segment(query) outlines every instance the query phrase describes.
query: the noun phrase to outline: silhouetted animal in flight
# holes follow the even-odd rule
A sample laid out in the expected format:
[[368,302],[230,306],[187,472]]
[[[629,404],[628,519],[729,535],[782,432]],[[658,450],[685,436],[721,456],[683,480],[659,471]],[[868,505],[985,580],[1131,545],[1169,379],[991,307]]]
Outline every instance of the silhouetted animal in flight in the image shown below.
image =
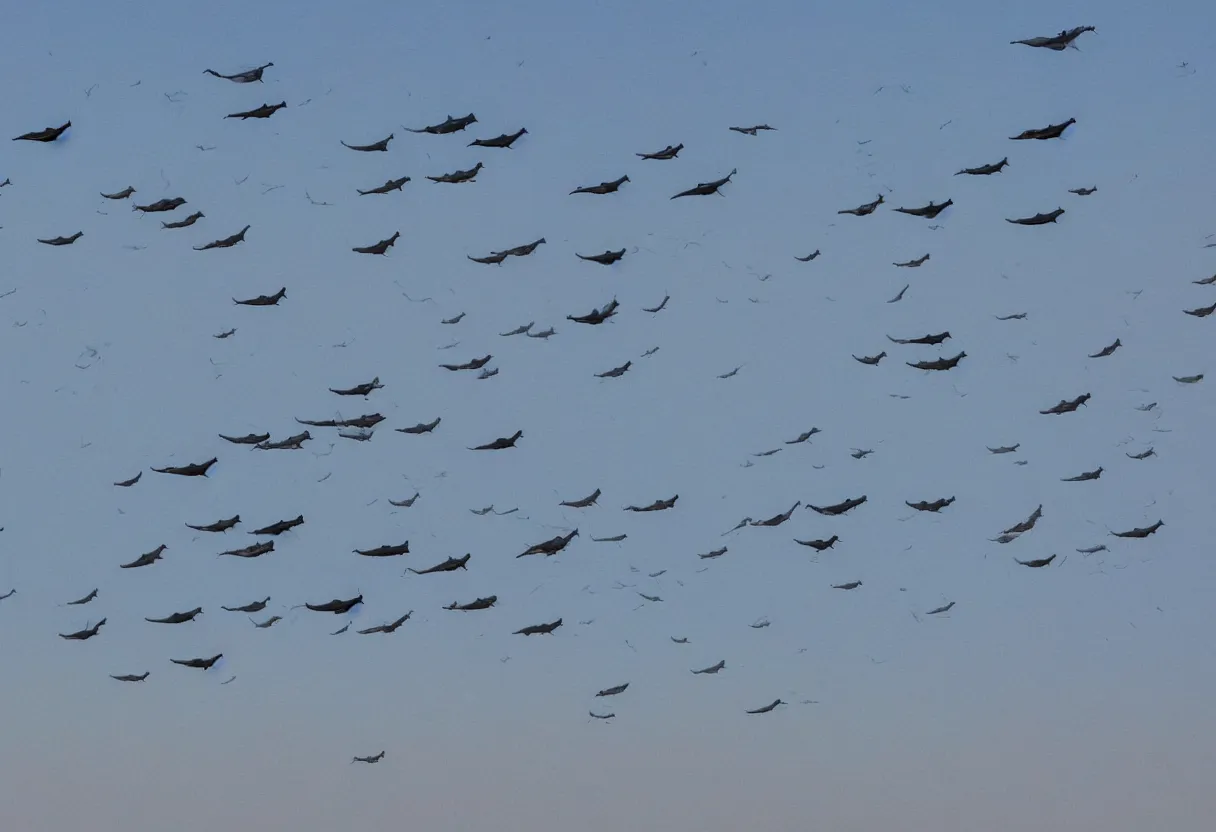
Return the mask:
[[492,442],[470,448],[470,450],[498,450],[515,447],[517,442],[523,435],[523,431],[517,430],[512,436],[493,440]]
[[762,124],[749,127],[730,126],[729,130],[743,134],[753,136],[757,136],[759,131],[774,131],[777,129],[766,124]]
[[528,132],[526,128],[522,128],[513,134],[501,134],[496,137],[488,139],[476,139],[468,144],[470,147],[475,146],[491,148],[503,148],[510,149],[515,141]]
[[108,194],[103,192],[100,195],[104,198],[111,200],[122,200],[128,198],[137,191],[133,186],[129,186],[124,189],[117,192]]
[[282,287],[279,291],[271,295],[260,295],[254,298],[239,300],[233,298],[233,302],[238,305],[257,306],[277,306],[280,300],[286,296],[286,288]]
[[199,251],[232,247],[243,241],[247,232],[251,226],[247,224],[242,230],[230,236],[212,241],[201,246],[195,246],[194,249]]
[[458,184],[473,181],[483,167],[483,163],[479,162],[472,168],[463,170],[459,170],[438,176],[429,176],[425,177],[433,182],[442,183]]
[[1042,128],[1024,130],[1019,134],[1009,138],[1012,140],[1045,140],[1059,138],[1067,128],[1076,123],[1076,118],[1069,118],[1068,120]]
[[622,184],[630,181],[628,175],[624,175],[615,180],[603,182],[597,185],[579,187],[571,191],[569,195],[580,194],[591,194],[602,195],[617,192]]
[[644,160],[668,160],[675,159],[684,147],[682,143],[675,146],[669,145],[662,150],[654,153],[636,153],[634,154]]
[[771,703],[762,707],[755,709],[746,711],[747,714],[762,714],[770,712],[780,705],[787,704],[779,698]]
[[1049,49],[1055,51],[1062,51],[1072,44],[1083,33],[1096,31],[1094,26],[1081,26],[1062,31],[1055,36],[1041,36],[1011,41],[1010,45],[1026,45],[1032,47]]
[[976,176],[985,175],[990,175],[1001,172],[1008,164],[1008,156],[996,163],[983,165],[970,168],[964,168],[953,175],[969,175]]
[[521,634],[527,636],[538,634],[551,634],[563,624],[563,619],[559,618],[552,622],[541,624],[526,626],[514,632],[513,634]]
[[467,554],[459,558],[449,557],[444,561],[433,566],[419,570],[410,568],[409,571],[418,575],[431,574],[461,570],[467,570],[467,564],[471,558],[471,554]]
[[219,459],[214,457],[204,462],[191,464],[183,466],[170,466],[163,468],[152,467],[151,470],[158,473],[170,474],[182,476],[207,476],[209,470]]
[[162,618],[145,618],[145,621],[152,623],[173,624],[187,623],[193,620],[204,611],[200,606],[188,611],[174,613]]
[[374,244],[366,246],[361,246],[353,247],[352,252],[379,255],[384,255],[390,247],[392,247],[400,236],[400,232],[396,232],[388,238],[385,238]]
[[238,112],[227,115],[225,118],[233,118],[244,120],[252,118],[259,119],[267,119],[280,109],[287,107],[285,100],[277,104],[273,105],[265,104],[257,108],[251,110]]
[[352,763],[359,762],[370,764],[376,764],[385,757],[385,751],[382,751],[375,755],[363,757],[356,756],[352,758]]
[[27,132],[14,138],[13,141],[30,141],[48,143],[56,141],[66,130],[72,126],[71,120],[58,127],[48,127],[38,131]]
[[477,119],[472,112],[465,116],[457,118],[448,115],[443,122],[417,129],[411,128],[405,128],[414,133],[424,133],[436,135],[444,135],[462,131],[472,124],[477,123]]
[[135,210],[145,213],[159,213],[171,211],[187,203],[186,199],[179,197],[173,198],[164,198],[145,205],[133,205],[131,210]]
[[389,179],[383,185],[367,190],[355,189],[359,195],[382,194],[386,194],[395,191],[400,191],[405,183],[412,181],[410,176],[404,176],[398,179]]
[[222,74],[210,69],[205,69],[204,72],[218,78],[229,80],[236,83],[240,83],[263,82],[263,74],[265,69],[274,66],[273,61],[253,69],[229,75]]
[[731,181],[732,177],[737,173],[737,169],[733,169],[728,175],[720,179],[698,184],[694,187],[680,192],[669,198],[671,199],[690,196],[720,194],[719,188]]
[[1010,223],[1028,226],[1043,225],[1056,222],[1059,217],[1066,211],[1061,208],[1045,213],[1041,212],[1029,217],[1005,220]]
[[916,208],[910,208],[900,207],[893,209],[897,212],[928,219],[936,218],[944,209],[953,205],[952,199],[947,199],[944,203],[938,204],[932,201],[924,206]]
[[107,619],[103,618],[93,626],[67,634],[59,634],[62,639],[69,640],[78,640],[82,641],[90,639],[98,635],[100,628],[106,623]]
[[879,194],[876,200],[861,205],[854,208],[839,210],[837,214],[845,214],[857,216],[866,216],[872,214],[879,206],[885,202],[884,196]]
[[54,238],[44,239],[40,238],[36,241],[40,243],[55,246],[61,246],[70,245],[83,236],[83,232],[79,231],[69,236],[59,236]]
[[157,561],[163,559],[162,554],[168,547],[162,543],[155,549],[149,552],[143,554],[134,560],[128,563],[120,565],[120,568],[126,569],[137,568],[151,565]]
[[583,260],[597,263],[603,265],[610,265],[618,261],[624,257],[626,250],[625,248],[615,251],[607,250],[603,253],[589,256],[576,253],[577,257]]
[[177,229],[191,226],[206,215],[200,211],[192,214],[179,221],[169,222],[162,222],[162,229]]
[[172,663],[195,669],[208,670],[218,662],[223,656],[222,652],[209,658],[196,658],[184,660],[174,659],[169,659]]
[[355,151],[366,152],[387,152],[388,144],[394,139],[394,134],[390,133],[388,136],[374,143],[363,145],[351,145],[343,141],[339,141],[342,145]]

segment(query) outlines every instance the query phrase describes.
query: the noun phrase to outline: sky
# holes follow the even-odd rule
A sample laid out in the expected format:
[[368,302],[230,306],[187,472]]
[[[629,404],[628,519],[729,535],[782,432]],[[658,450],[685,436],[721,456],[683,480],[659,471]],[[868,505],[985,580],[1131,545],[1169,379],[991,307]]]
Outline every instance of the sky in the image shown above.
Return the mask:
[[[1181,313],[1216,301],[1216,288],[1191,284],[1216,272],[1210,173],[1213,10],[1205,4],[1023,3],[997,13],[976,4],[564,3],[521,3],[63,4],[6,9],[0,48],[9,136],[73,121],[61,141],[0,145],[0,414],[0,596],[1,707],[0,800],[10,829],[283,828],[568,829],[941,829],[1205,829],[1216,776],[1210,486],[1213,379],[1185,386],[1171,377],[1212,372],[1213,322]],[[216,434],[296,433],[296,419],[387,417],[366,444],[318,427],[301,451],[262,452],[227,444]],[[797,509],[788,524],[722,535],[738,521],[865,494],[869,502],[842,518]],[[260,560],[215,557],[256,540],[247,531],[301,513],[307,520]],[[1098,27],[1061,54],[1008,43],[1077,25]],[[159,217],[98,196],[130,186],[137,204],[182,195],[187,205]],[[221,608],[264,598],[283,620],[265,631]],[[515,559],[527,546],[577,527],[581,534],[560,556]],[[1009,136],[1073,117],[1078,122],[1058,141],[1010,142]],[[535,254],[487,267],[466,259],[543,238]],[[366,603],[345,617],[292,607],[363,593]],[[478,123],[451,137],[406,132],[472,111]],[[208,478],[167,477],[148,468],[219,459]],[[990,540],[1043,504],[1039,526],[1007,546]],[[616,297],[620,312],[598,328],[567,321]],[[424,179],[482,161],[477,182],[453,187]],[[409,539],[411,555],[375,561],[351,551]],[[738,169],[721,197],[668,199]],[[630,182],[610,196],[569,196],[569,190],[628,174]],[[955,204],[933,222],[890,211],[950,198]],[[923,373],[905,362],[968,353],[951,373]],[[491,353],[495,378],[438,369]],[[402,575],[470,552],[467,573]],[[523,127],[529,131],[510,151],[466,145]],[[1075,414],[1043,417],[1038,411],[1085,392],[1093,398]],[[1026,228],[1003,221],[1065,207],[1058,224]],[[209,77],[272,62],[260,85]],[[365,401],[328,392],[379,377],[384,386]],[[279,100],[289,105],[266,121],[222,117]],[[222,536],[186,529],[239,513],[243,524]],[[490,454],[465,450],[519,430],[519,447]],[[204,615],[179,627],[144,622],[198,605]],[[162,543],[165,559],[147,570],[117,567]],[[495,594],[494,609],[460,614],[442,606]],[[402,236],[384,258],[350,252],[397,232]],[[1162,519],[1166,526],[1146,541],[1108,535]],[[1009,168],[989,178],[953,174],[1008,156]],[[246,241],[228,250],[192,250],[248,226]],[[676,494],[674,510],[644,515],[621,510]],[[625,259],[605,268],[573,256],[621,248]],[[106,617],[100,636],[83,643],[57,638]],[[525,638],[512,631],[561,617],[554,636]],[[277,309],[232,304],[287,287]],[[882,194],[886,203],[869,218],[837,214]],[[946,329],[942,348],[890,343]],[[682,143],[678,160],[645,162],[635,155]],[[413,611],[394,635],[355,633]],[[208,673],[169,663],[223,652]],[[499,336],[532,320],[551,340]],[[937,516],[903,502],[957,497]],[[393,431],[438,417],[439,429],[423,437]],[[402,193],[355,194],[407,174]],[[792,539],[841,537],[820,555]],[[344,149],[392,135],[386,154]],[[760,122],[778,128],[751,138],[726,129]],[[196,210],[206,215],[191,229],[160,228]],[[561,508],[599,488],[598,507]],[[1107,359],[1086,358],[1118,338],[1124,346]],[[71,247],[35,242],[84,231]],[[628,682],[625,694],[597,700],[595,691]],[[1099,481],[1060,482],[1103,465]],[[1044,570],[1014,563],[1057,554]],[[631,359],[623,378],[594,377]],[[109,677],[151,671],[142,685]],[[852,360],[887,350],[877,368]],[[919,270],[892,266],[930,253]],[[719,675],[689,673],[725,659]],[[385,750],[374,767],[349,761]],[[97,588],[89,606],[63,606]]]

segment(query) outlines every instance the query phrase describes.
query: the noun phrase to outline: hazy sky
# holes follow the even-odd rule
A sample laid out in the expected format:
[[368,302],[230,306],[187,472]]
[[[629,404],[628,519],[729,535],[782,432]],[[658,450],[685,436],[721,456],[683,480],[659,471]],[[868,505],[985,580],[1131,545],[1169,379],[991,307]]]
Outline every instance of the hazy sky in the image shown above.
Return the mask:
[[[1212,213],[1211,6],[1027,2],[995,14],[969,3],[579,3],[12,4],[0,35],[7,135],[73,122],[56,144],[0,143],[0,251],[0,437],[0,595],[0,707],[0,797],[6,830],[463,829],[877,830],[1203,829],[1215,810],[1212,482],[1213,379],[1182,386],[1170,377],[1212,372],[1213,321],[1181,314],[1216,300],[1216,288],[1191,285],[1216,271]],[[216,433],[296,432],[295,420],[385,414],[373,441],[355,444],[321,428],[301,451],[261,452],[223,443]],[[798,509],[789,524],[720,535],[740,520],[866,494],[870,502],[844,518]],[[214,555],[256,541],[247,531],[301,513],[307,521],[258,561]],[[1062,54],[1008,43],[1085,23],[1098,28]],[[138,204],[180,195],[189,202],[172,215],[142,215],[97,195],[133,186]],[[346,635],[329,635],[349,619],[289,607],[361,593],[367,598]],[[282,621],[267,631],[221,609],[269,596]],[[514,558],[526,546],[577,526],[582,534],[557,558]],[[493,268],[465,259],[544,237],[535,255]],[[167,478],[147,468],[220,458],[208,479]],[[436,367],[490,353],[501,374],[486,380]],[[405,132],[471,111],[479,122],[454,137]],[[1039,527],[1006,547],[989,540],[1043,504]],[[738,168],[724,198],[668,199]],[[237,85],[205,75],[270,62],[263,84]],[[1061,141],[1013,142],[1007,137],[1075,117]],[[950,198],[956,203],[934,223],[889,210]],[[968,353],[952,373],[918,373],[904,361]],[[371,561],[350,551],[410,539],[410,557]],[[628,174],[632,181],[612,196],[567,196],[570,189]],[[619,315],[599,328],[566,321],[617,297]],[[468,551],[468,572],[401,576]],[[1066,208],[1058,225],[1025,229],[1003,219]],[[481,162],[478,181],[457,187],[424,179]],[[364,402],[327,392],[376,377],[386,385]],[[1037,411],[1087,391],[1094,398],[1075,415],[1041,416]],[[467,143],[528,127],[513,150],[469,148]],[[951,331],[944,347],[899,347],[886,339]],[[240,512],[244,523],[222,537],[186,529]],[[464,450],[520,429],[520,446],[497,454]],[[205,614],[178,628],[143,621],[197,605]],[[224,662],[206,674],[168,662],[223,651]],[[498,335],[530,321],[558,331],[549,341]],[[223,115],[286,100],[271,120],[224,120]],[[283,286],[289,295],[277,309],[232,305]],[[166,559],[147,570],[117,567],[163,542]],[[1163,531],[1142,542],[1108,536],[1161,518]],[[620,510],[679,493],[675,510],[648,515]],[[246,242],[225,251],[191,249],[249,226]],[[609,269],[574,258],[624,246],[629,254]],[[361,197],[354,191],[409,174],[402,193]],[[412,610],[415,616],[392,636],[355,634]],[[493,593],[495,609],[461,614],[441,607]],[[950,495],[958,502],[935,517],[903,505]],[[402,237],[384,258],[351,253],[398,231]],[[991,178],[952,175],[1007,156],[1010,167]],[[514,629],[563,617],[553,637],[522,638]],[[81,643],[57,638],[106,616],[100,637]],[[867,218],[837,215],[882,193],[887,203]],[[642,161],[634,155],[683,142],[677,161]],[[557,506],[598,489],[600,505],[580,512]],[[792,539],[842,537],[821,556]],[[392,134],[387,154],[344,149]],[[726,127],[766,122],[779,129],[750,138]],[[442,416],[428,437],[392,431]],[[186,230],[160,228],[196,210],[207,216]],[[743,713],[779,697],[790,703],[760,717]],[[781,444],[813,426],[823,431],[806,445]],[[595,691],[626,681],[626,694],[597,701]],[[1086,358],[1118,338],[1125,346],[1108,359]],[[83,230],[69,248],[36,243]],[[1103,465],[1097,482],[1059,480]],[[1019,454],[993,456],[984,447],[1017,443]],[[1057,553],[1046,570],[1014,563]],[[633,359],[624,378],[593,376]],[[851,359],[887,350],[878,368]],[[139,686],[108,677],[149,671]],[[890,265],[931,253],[919,270]],[[716,677],[688,672],[725,659]],[[348,764],[384,749],[379,766]],[[89,606],[62,606],[99,587]],[[948,616],[922,614],[953,599]]]

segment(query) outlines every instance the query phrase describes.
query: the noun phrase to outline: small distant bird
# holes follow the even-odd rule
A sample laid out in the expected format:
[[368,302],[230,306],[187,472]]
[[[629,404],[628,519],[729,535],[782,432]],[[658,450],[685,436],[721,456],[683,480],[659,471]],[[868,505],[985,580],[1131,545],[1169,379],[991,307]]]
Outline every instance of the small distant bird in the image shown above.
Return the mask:
[[196,658],[184,660],[176,659],[169,659],[172,663],[196,669],[208,670],[222,658],[224,654],[220,653],[208,658]]
[[46,143],[54,142],[68,129],[73,125],[70,120],[58,127],[47,127],[42,130],[25,133],[14,138],[13,141],[32,141]]
[[1009,138],[1012,140],[1046,140],[1058,138],[1063,134],[1066,129],[1077,122],[1075,118],[1070,118],[1063,122],[1049,125],[1043,128],[1031,129],[1024,130],[1019,134]]
[[103,198],[111,200],[121,200],[126,199],[135,193],[137,191],[133,186],[129,186],[124,189],[117,192],[108,194],[103,192],[100,194]]
[[931,201],[927,205],[916,208],[911,208],[899,207],[894,209],[895,211],[909,215],[930,219],[936,218],[943,210],[953,205],[952,199],[948,199],[940,204]]
[[426,176],[427,179],[437,183],[460,184],[473,181],[484,166],[479,160],[475,166],[469,169],[459,170],[437,176]]
[[692,670],[691,672],[695,675],[715,675],[726,667],[726,663],[724,659],[715,664],[704,668]]
[[662,150],[654,153],[636,153],[634,154],[644,160],[668,160],[675,159],[684,147],[682,143],[675,146],[669,145]]
[[202,463],[195,463],[182,466],[170,466],[162,468],[151,467],[154,472],[182,476],[194,477],[199,476],[207,476],[210,469],[218,460],[216,456]]
[[801,262],[809,262],[819,257],[821,253],[819,249],[816,250],[805,256],[806,257],[795,256],[795,259]]
[[1062,208],[1058,208],[1054,210],[1046,213],[1041,212],[1029,217],[1010,219],[1005,220],[1010,223],[1028,226],[1043,225],[1057,222],[1058,218],[1066,211]]
[[364,757],[356,756],[352,758],[352,764],[356,762],[371,764],[377,763],[385,757],[385,751],[382,751],[374,755]]
[[1087,196],[1093,194],[1098,190],[1096,186],[1094,187],[1084,187],[1072,189],[1069,189],[1069,193],[1081,196]]
[[278,104],[264,104],[259,107],[249,110],[228,114],[225,118],[233,118],[241,120],[246,120],[251,118],[258,119],[266,119],[270,117],[277,111],[286,107],[286,102],[283,101]]
[[443,122],[417,129],[411,128],[406,128],[409,132],[418,133],[424,133],[436,135],[445,135],[462,131],[472,124],[477,123],[477,119],[472,112],[465,116],[456,118],[448,115]]
[[355,189],[359,195],[384,194],[402,190],[403,185],[411,181],[411,177],[407,175],[396,179],[388,179],[383,185],[366,190]]
[[394,134],[390,133],[387,137],[370,144],[360,145],[352,145],[340,140],[340,143],[351,150],[363,152],[387,152],[388,144],[394,139]]
[[106,623],[107,619],[103,617],[98,623],[92,626],[81,630],[66,634],[59,634],[62,639],[69,640],[78,640],[82,641],[90,639],[98,635],[100,628]]
[[672,199],[691,196],[720,194],[719,189],[726,184],[730,182],[733,176],[737,173],[737,169],[733,169],[728,175],[720,179],[702,183],[698,183],[695,187],[682,191],[669,198]]
[[921,257],[902,262],[895,262],[892,264],[898,267],[912,268],[916,268],[921,266],[930,259],[930,253],[927,253]]
[[947,612],[956,604],[953,600],[943,605],[930,610],[925,613],[927,615],[935,615]]
[[547,623],[526,626],[514,632],[513,634],[521,634],[527,636],[539,634],[551,634],[558,628],[562,626],[563,622],[563,618],[559,618],[554,621]]
[[759,131],[774,131],[777,129],[766,124],[762,124],[749,127],[730,126],[729,130],[743,134],[753,136],[757,136]]
[[245,240],[245,235],[251,226],[247,225],[238,232],[227,237],[211,241],[201,246],[197,246],[193,247],[195,251],[200,251],[232,247]]
[[210,69],[205,69],[203,74],[208,74],[218,78],[228,80],[237,83],[263,82],[263,74],[266,69],[274,66],[273,61],[250,70],[229,75],[222,74]]
[[975,176],[982,175],[989,175],[1001,172],[1004,167],[1008,166],[1008,158],[1006,157],[999,162],[971,168],[964,168],[953,175],[971,175]]
[[150,675],[149,671],[142,674],[133,674],[111,675],[111,678],[123,682],[142,682]]
[[1011,41],[1010,43],[1016,45],[1026,45],[1031,47],[1048,49],[1054,51],[1062,51],[1071,45],[1083,33],[1096,31],[1094,26],[1081,26],[1062,31],[1055,36],[1041,36],[1025,39]]
[[780,705],[788,704],[779,698],[771,703],[762,707],[755,709],[746,711],[747,714],[764,714],[772,711]]
[[624,683],[601,690],[594,695],[597,697],[606,697],[618,695],[628,689],[630,683]]
[[1097,353],[1091,354],[1088,357],[1096,359],[1110,356],[1119,348],[1122,346],[1121,340],[1117,337],[1114,342],[1098,351]]
[[286,297],[286,288],[283,287],[272,295],[260,295],[251,299],[239,300],[233,298],[233,302],[238,305],[255,306],[277,306],[279,301]]
[[488,139],[476,139],[466,146],[475,146],[491,148],[501,148],[510,149],[516,140],[528,133],[527,128],[521,128],[515,134],[500,134],[499,136]]
[[1057,557],[1053,554],[1046,558],[1028,560],[1024,561],[1015,558],[1015,562],[1021,565],[1031,568],[1042,568],[1048,566]]
[[854,208],[840,210],[836,213],[858,216],[867,216],[873,213],[879,206],[885,202],[884,196],[880,193],[876,200],[861,205]]
[[509,437],[495,439],[491,442],[470,448],[470,450],[498,450],[516,447],[516,443],[523,435],[523,431],[517,430],[514,434]]
[[617,192],[624,183],[631,181],[628,175],[623,175],[615,180],[601,182],[599,185],[578,187],[571,191],[569,195],[580,194],[589,194],[602,195]]
[[1145,527],[1138,527],[1128,531],[1122,532],[1111,532],[1112,536],[1128,539],[1143,539],[1156,533],[1159,529],[1165,525],[1163,521],[1159,520],[1149,526]]
[[389,237],[370,245],[353,247],[352,252],[377,255],[385,255],[388,249],[393,246],[399,237],[401,236],[399,232],[395,232]]
[[58,236],[54,238],[43,239],[39,238],[37,242],[52,246],[61,246],[70,245],[83,236],[83,232],[79,231],[69,236]]

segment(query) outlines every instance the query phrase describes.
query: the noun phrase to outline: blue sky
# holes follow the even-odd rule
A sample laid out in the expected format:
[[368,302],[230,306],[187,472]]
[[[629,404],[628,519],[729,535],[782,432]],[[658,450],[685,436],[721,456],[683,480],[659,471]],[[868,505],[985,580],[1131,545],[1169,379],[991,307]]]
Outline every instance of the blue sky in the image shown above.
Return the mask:
[[[312,830],[409,822],[426,829],[609,830],[626,824],[679,830],[940,828],[1200,829],[1211,812],[1214,564],[1209,554],[1212,384],[1178,385],[1170,377],[1211,371],[1211,323],[1180,312],[1212,302],[1214,288],[1191,285],[1216,270],[1207,158],[1211,134],[1210,7],[1177,3],[1163,16],[1138,3],[1026,3],[997,15],[963,2],[904,9],[865,1],[819,11],[788,3],[463,4],[218,4],[204,8],[69,4],[11,9],[0,40],[9,135],[73,121],[55,145],[3,141],[0,158],[1,297],[0,595],[0,655],[4,660],[0,793],[12,829],[210,829],[226,823]],[[385,414],[368,444],[319,428],[303,451],[267,453],[226,445],[215,434],[299,430],[294,420]],[[719,536],[740,520],[866,493],[870,503],[839,519],[799,509],[789,524]],[[247,530],[302,513],[307,521],[260,560],[216,559],[215,552],[254,541]],[[172,215],[141,215],[97,195],[133,185],[138,204],[180,195],[189,202]],[[1062,54],[1007,43],[1084,23],[1098,28]],[[330,637],[346,619],[289,607],[363,592],[351,633]],[[266,631],[219,609],[266,597],[283,621]],[[582,534],[557,558],[514,558],[526,546],[577,526]],[[535,255],[492,268],[465,259],[544,237]],[[220,458],[209,479],[165,478],[147,468]],[[952,373],[924,374],[903,364],[965,349],[969,357]],[[486,380],[436,367],[490,353],[501,374]],[[479,123],[455,137],[405,132],[471,111]],[[1006,547],[988,540],[1043,503],[1039,527]],[[1076,117],[1062,141],[1010,142],[1009,135]],[[667,199],[738,168],[723,198]],[[237,85],[204,75],[270,62],[263,84]],[[413,555],[374,562],[350,551],[409,538]],[[956,204],[933,223],[888,210],[949,198]],[[566,321],[617,297],[621,312],[600,328]],[[285,100],[289,106],[265,122],[224,120],[225,114]],[[469,551],[468,573],[400,576]],[[1036,411],[1086,391],[1094,397],[1078,414],[1047,418]],[[1065,207],[1058,225],[1023,229],[1003,219]],[[386,385],[363,403],[327,392],[376,377]],[[944,348],[898,347],[887,338],[951,331]],[[455,187],[424,179],[481,162],[477,183]],[[223,537],[185,529],[240,512],[245,523]],[[568,197],[569,190],[629,174],[616,195]],[[495,593],[500,602],[488,612],[445,612],[443,605]],[[484,455],[464,449],[519,430],[519,448]],[[412,609],[415,617],[390,637],[354,634]],[[558,330],[550,341],[497,335],[529,321]],[[1122,542],[1106,532],[1166,521],[1156,538]],[[289,295],[278,309],[231,304],[283,286]],[[219,652],[225,662],[206,674],[167,661]],[[676,509],[647,516],[620,510],[679,493]],[[403,236],[383,259],[350,252],[398,231]],[[142,621],[197,606],[204,615],[177,628]],[[146,570],[117,567],[163,542],[166,559]],[[105,616],[101,637],[81,644],[56,638]],[[513,151],[466,144],[528,127]],[[912,514],[904,500],[959,499],[939,515]],[[247,242],[226,251],[191,250],[248,226]],[[628,256],[609,269],[574,258],[624,246]],[[791,541],[836,534],[842,543],[818,557]],[[551,639],[510,633],[560,616],[566,623]],[[952,176],[1007,155],[1011,166],[995,177]],[[402,174],[413,178],[400,194],[355,195]],[[887,204],[866,219],[837,215],[882,193]],[[600,506],[580,512],[556,505],[599,488]],[[678,160],[652,163],[634,156],[683,142]],[[1012,562],[1057,552],[1052,568],[1031,571]],[[726,127],[768,122],[778,130],[748,138]],[[344,149],[392,134],[387,154]],[[196,210],[207,215],[189,230],[159,227]],[[442,416],[429,437],[392,431]],[[34,241],[80,231],[80,242],[55,249]],[[890,358],[872,369],[849,358],[886,349]],[[761,717],[743,713],[779,697],[791,704]],[[148,671],[147,683],[125,686],[108,675]],[[806,445],[781,445],[814,425],[823,431]],[[1125,346],[1108,359],[1086,358],[1119,337]],[[1102,464],[1099,482],[1059,482]],[[596,701],[595,691],[626,681],[625,695]],[[1020,454],[992,457],[984,447],[1016,443]],[[593,376],[633,359],[622,379]],[[891,266],[931,252],[918,271]],[[386,749],[377,767],[348,762]],[[726,659],[717,677],[688,673]],[[88,607],[61,606],[97,587]],[[953,599],[949,616],[921,614]],[[420,491],[413,509],[388,506]]]

